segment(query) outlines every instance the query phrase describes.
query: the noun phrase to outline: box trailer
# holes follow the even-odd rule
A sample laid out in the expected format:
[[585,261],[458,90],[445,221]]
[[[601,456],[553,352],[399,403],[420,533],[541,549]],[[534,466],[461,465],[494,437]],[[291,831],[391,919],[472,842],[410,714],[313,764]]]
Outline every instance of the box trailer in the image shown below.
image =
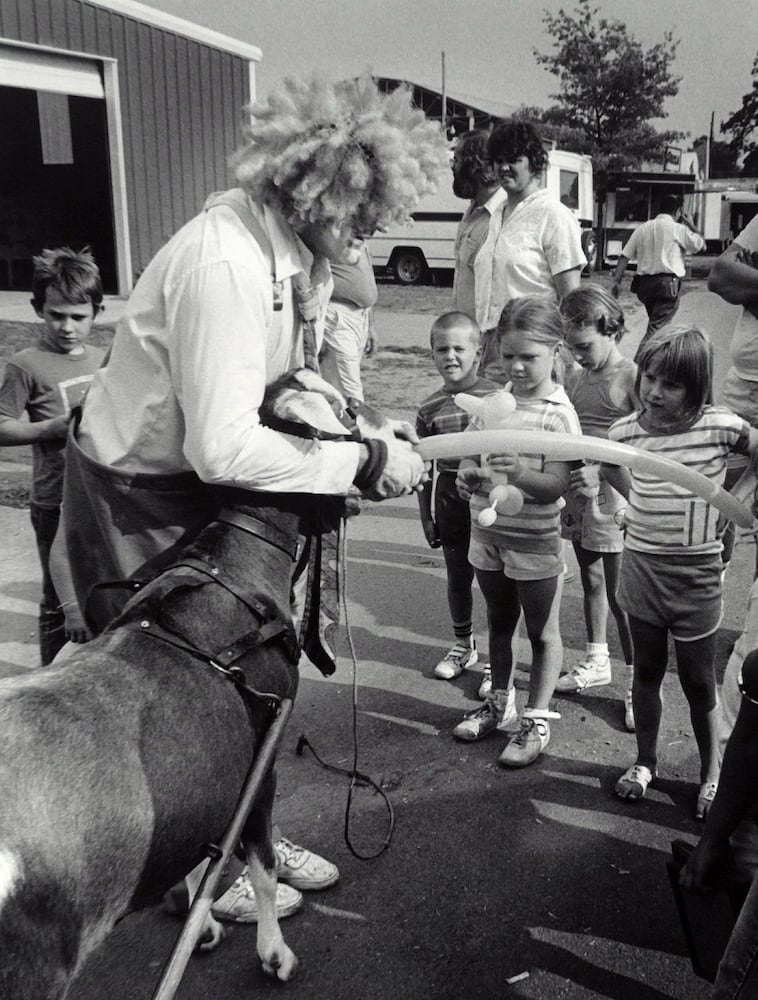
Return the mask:
[[[390,227],[387,232],[376,234],[369,242],[369,249],[374,267],[377,271],[391,274],[399,284],[414,284],[423,280],[430,272],[454,269],[454,246],[457,229],[468,202],[452,194],[452,175],[442,177],[437,192],[421,201],[412,215],[412,224]],[[548,152],[548,165],[543,175],[543,183],[554,197],[571,209],[582,227],[582,243],[590,267],[594,267],[597,249],[593,221],[594,198],[591,157],[554,148]]]

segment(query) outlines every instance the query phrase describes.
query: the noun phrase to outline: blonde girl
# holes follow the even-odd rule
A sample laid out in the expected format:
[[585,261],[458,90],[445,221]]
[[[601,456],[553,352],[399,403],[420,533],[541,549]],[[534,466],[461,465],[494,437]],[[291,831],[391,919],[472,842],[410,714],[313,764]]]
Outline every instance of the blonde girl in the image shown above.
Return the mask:
[[[506,451],[488,457],[484,466],[465,459],[458,468],[457,487],[461,496],[470,500],[472,521],[469,557],[487,605],[492,687],[483,704],[465,716],[452,733],[457,739],[479,740],[494,732],[516,729],[497,760],[505,767],[523,767],[534,762],[550,740],[550,720],[559,717],[549,706],[561,666],[563,650],[559,627],[563,565],[560,515],[561,498],[568,487],[570,466],[565,462],[548,461],[541,455]],[[563,388],[554,380],[554,366],[563,337],[563,321],[556,304],[541,295],[512,299],[504,309],[497,330],[500,355],[508,381],[505,390],[514,394],[517,414],[525,428],[558,433],[581,433],[578,418]],[[527,704],[519,718],[515,702],[511,641],[522,611],[533,654]],[[524,495],[524,507],[516,513],[499,512],[491,528],[478,524],[478,515],[487,505],[493,475],[505,475]]]

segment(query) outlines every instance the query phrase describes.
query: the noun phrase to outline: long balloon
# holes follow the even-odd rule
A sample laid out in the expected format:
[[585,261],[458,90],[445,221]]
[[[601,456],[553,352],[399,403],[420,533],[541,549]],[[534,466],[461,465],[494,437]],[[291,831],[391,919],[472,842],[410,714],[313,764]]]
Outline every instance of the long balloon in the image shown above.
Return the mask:
[[511,428],[497,430],[465,431],[424,438],[415,448],[423,459],[454,458],[511,450],[529,454],[541,454],[553,461],[589,460],[623,467],[673,483],[704,499],[740,527],[752,528],[754,519],[749,508],[702,474],[666,457],[619,443],[595,437]]

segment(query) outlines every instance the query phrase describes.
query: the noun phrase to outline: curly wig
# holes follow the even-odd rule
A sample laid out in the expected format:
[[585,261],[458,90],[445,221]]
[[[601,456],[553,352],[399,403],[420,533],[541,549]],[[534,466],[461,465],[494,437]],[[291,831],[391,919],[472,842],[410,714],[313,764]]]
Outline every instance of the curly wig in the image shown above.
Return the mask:
[[269,96],[267,103],[249,106],[250,120],[245,129],[246,142],[231,158],[238,183],[257,200],[278,210],[291,222],[351,225],[364,234],[406,220],[421,197],[436,190],[443,171],[449,172],[448,144],[440,126],[412,106],[409,89],[399,88],[389,95],[381,94],[371,77],[367,73],[356,79],[333,83],[318,77],[310,81],[286,79],[281,90]]

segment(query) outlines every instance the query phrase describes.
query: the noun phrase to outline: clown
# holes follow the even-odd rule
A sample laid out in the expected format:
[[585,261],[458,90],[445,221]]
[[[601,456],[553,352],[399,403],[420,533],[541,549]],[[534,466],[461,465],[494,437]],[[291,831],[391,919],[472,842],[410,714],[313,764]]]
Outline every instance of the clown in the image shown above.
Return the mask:
[[[397,424],[398,436],[389,440],[339,441],[302,438],[261,424],[259,410],[267,387],[294,367],[316,367],[331,284],[329,261],[351,263],[375,228],[407,219],[420,197],[436,189],[439,177],[449,170],[447,143],[439,127],[412,106],[407,89],[382,96],[369,76],[338,83],[290,80],[264,104],[251,107],[244,146],[231,158],[239,187],[209,199],[203,211],[175,234],[146,266],[119,322],[107,367],[95,375],[80,424],[70,437],[65,498],[66,541],[76,598],[83,609],[95,584],[150,575],[175,545],[188,541],[213,519],[229,488],[265,495],[265,504],[284,494],[311,510],[318,496],[342,497],[354,488],[375,501],[411,492],[427,477],[425,463],[412,447],[412,429]],[[287,857],[295,857],[305,889],[324,887],[336,881],[336,867],[291,844],[283,853],[281,879],[286,877]],[[213,910],[231,920],[256,921],[256,898],[243,875]],[[117,611],[125,593],[112,589],[86,608],[87,625],[97,635]],[[298,909],[295,889],[285,899],[280,885],[279,914]],[[312,647],[315,656],[324,638],[318,628]],[[292,576],[309,568],[301,557]]]

